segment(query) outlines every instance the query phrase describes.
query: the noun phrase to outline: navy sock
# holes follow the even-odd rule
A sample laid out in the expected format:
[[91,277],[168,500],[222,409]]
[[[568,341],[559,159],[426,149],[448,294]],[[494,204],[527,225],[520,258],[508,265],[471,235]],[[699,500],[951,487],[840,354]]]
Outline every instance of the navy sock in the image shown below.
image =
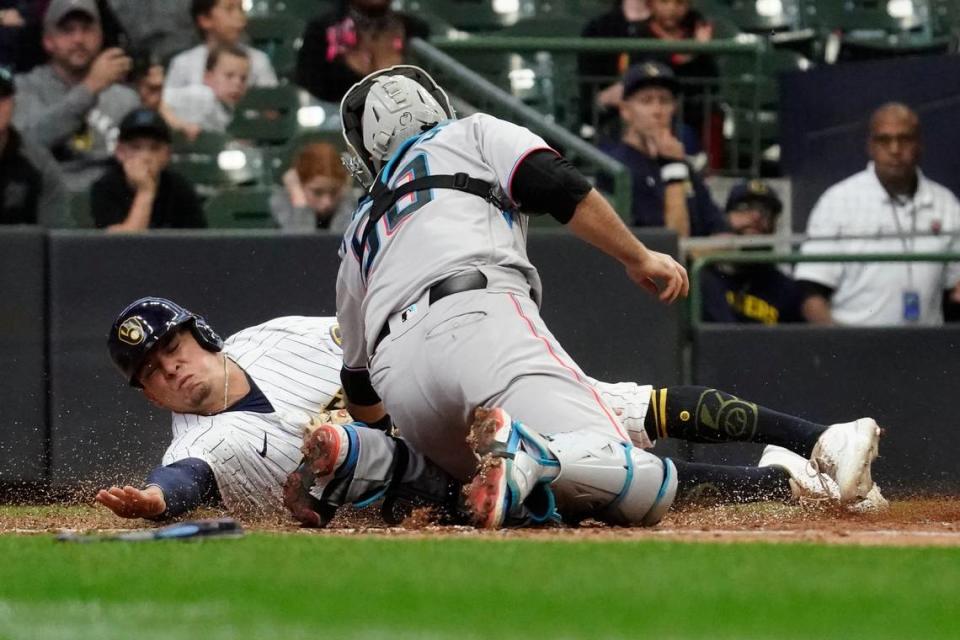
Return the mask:
[[732,502],[741,503],[764,501],[786,501],[792,497],[788,473],[780,467],[751,467],[715,465],[672,460],[677,469],[678,487],[675,501],[680,503],[690,501],[699,502],[706,498],[728,503]]
[[680,385],[652,391],[650,406],[645,419],[645,428],[652,439],[671,437],[699,443],[742,442],[753,442],[779,445],[808,458],[818,438],[826,430],[826,426],[772,410],[717,390],[699,386]]

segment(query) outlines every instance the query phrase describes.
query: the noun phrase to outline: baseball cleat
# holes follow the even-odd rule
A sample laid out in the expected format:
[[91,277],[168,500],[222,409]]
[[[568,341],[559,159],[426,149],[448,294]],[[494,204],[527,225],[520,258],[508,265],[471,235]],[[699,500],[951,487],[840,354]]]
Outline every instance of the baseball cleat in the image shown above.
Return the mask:
[[819,471],[828,475],[836,481],[840,489],[840,498],[842,503],[850,503],[866,497],[873,486],[871,474],[871,466],[878,454],[878,443],[882,430],[872,418],[862,418],[853,422],[831,425],[820,437],[815,445],[810,459]]
[[759,468],[772,466],[782,468],[790,477],[789,481],[794,500],[827,500],[838,501],[840,497],[840,491],[836,482],[826,474],[819,472],[814,464],[809,460],[787,449],[774,445],[769,445],[765,448],[758,464]]
[[880,513],[888,510],[890,505],[888,500],[882,495],[879,485],[876,482],[863,500],[853,503],[847,507],[848,511],[856,513]]
[[327,423],[319,426],[307,432],[304,437],[304,442],[301,448],[305,462],[312,473],[319,477],[329,476],[334,473],[339,465],[343,460],[349,447],[348,438],[342,427]]
[[[480,460],[477,474],[462,491],[472,523],[479,528],[496,529],[513,522],[545,521],[552,515],[553,504],[551,495],[547,512],[538,517],[531,515],[523,504],[539,482],[549,482],[544,465],[554,467],[556,463],[548,459],[549,453],[543,438],[528,431],[518,422],[512,420],[505,410],[498,408],[489,409],[477,408],[467,439],[468,444]],[[541,458],[533,457],[523,447],[530,446],[540,451]]]
[[504,459],[487,454],[481,461],[480,470],[471,482],[463,490],[467,508],[471,523],[478,528],[487,529],[497,529],[502,527],[513,504],[512,494],[507,483],[507,469]]

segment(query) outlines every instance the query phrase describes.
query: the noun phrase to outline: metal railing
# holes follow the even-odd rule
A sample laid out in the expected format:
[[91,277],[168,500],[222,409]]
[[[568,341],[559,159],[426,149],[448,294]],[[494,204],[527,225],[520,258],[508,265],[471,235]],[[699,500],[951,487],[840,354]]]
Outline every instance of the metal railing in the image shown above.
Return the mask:
[[768,264],[789,263],[793,264],[811,262],[836,263],[866,262],[903,263],[926,262],[960,262],[960,253],[952,252],[907,254],[903,253],[822,254],[772,253],[725,253],[706,256],[696,259],[690,273],[690,312],[691,324],[695,327],[702,323],[703,305],[700,275],[703,269],[713,264]]
[[465,99],[488,105],[493,113],[530,129],[552,144],[563,148],[566,154],[578,157],[612,177],[614,186],[611,201],[614,207],[622,217],[629,220],[632,202],[631,179],[629,171],[622,163],[608,156],[566,129],[546,119],[544,115],[528,106],[434,46],[417,37],[410,41],[410,51],[417,62],[433,73],[441,75],[445,85]]
[[[751,115],[745,121],[754,123],[749,134],[750,175],[759,175],[762,149],[759,122],[762,109],[762,82],[770,80],[764,77],[763,56],[770,47],[764,39],[750,35],[744,35],[736,39],[701,42],[689,40],[681,41],[662,41],[653,39],[623,38],[604,39],[596,38],[483,35],[469,35],[458,37],[431,38],[430,44],[446,53],[490,53],[513,54],[543,52],[554,54],[612,53],[651,54],[679,53],[683,54],[729,56],[749,56],[753,58],[753,71],[745,80],[751,85],[747,89],[750,95],[747,112]],[[705,84],[706,104],[710,105],[715,99],[711,85]],[[575,79],[559,78],[558,81],[575,81]],[[610,78],[611,83],[618,78]]]

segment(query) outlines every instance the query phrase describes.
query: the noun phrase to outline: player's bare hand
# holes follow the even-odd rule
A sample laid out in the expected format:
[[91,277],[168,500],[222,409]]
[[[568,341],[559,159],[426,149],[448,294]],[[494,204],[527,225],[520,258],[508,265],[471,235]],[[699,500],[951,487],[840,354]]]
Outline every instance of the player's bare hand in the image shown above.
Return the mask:
[[114,47],[105,50],[94,60],[83,83],[94,93],[99,93],[114,84],[123,80],[132,67],[132,60],[122,49]]
[[166,504],[162,491],[157,487],[152,486],[142,490],[128,485],[121,488],[115,486],[108,489],[100,490],[95,497],[96,501],[105,506],[119,516],[125,518],[147,518],[161,515],[166,509]]
[[666,254],[648,250],[646,257],[635,265],[627,265],[628,276],[637,284],[658,297],[661,302],[672,303],[681,297],[687,297],[689,290],[689,282],[686,269],[672,257]]

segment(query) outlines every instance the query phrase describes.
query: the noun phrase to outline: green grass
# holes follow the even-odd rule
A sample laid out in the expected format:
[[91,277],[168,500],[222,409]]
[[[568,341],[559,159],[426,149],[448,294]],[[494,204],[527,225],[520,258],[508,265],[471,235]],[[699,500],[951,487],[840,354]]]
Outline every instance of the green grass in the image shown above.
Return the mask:
[[304,638],[373,639],[442,638],[799,638],[956,638],[960,624],[960,549],[822,547],[810,545],[713,544],[475,539],[402,539],[259,535],[239,539],[186,542],[63,544],[46,537],[0,536],[0,638],[71,639]]

